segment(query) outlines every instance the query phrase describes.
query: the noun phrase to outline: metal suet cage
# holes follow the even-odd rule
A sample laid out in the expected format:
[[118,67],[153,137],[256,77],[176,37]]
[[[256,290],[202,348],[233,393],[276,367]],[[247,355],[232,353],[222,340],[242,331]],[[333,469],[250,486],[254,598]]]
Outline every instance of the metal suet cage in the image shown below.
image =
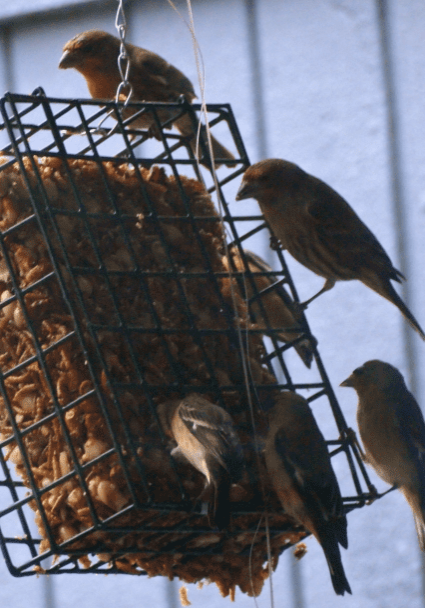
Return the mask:
[[[286,285],[294,302],[299,300],[281,250],[276,252],[280,269],[253,268],[243,250],[253,236],[268,229],[262,216],[232,215],[228,204],[249,161],[230,106],[207,105],[210,130],[226,140],[235,155],[235,162],[225,161],[213,180],[205,127],[200,128],[199,152],[203,166],[197,164],[188,139],[170,130],[175,117],[186,112],[198,126],[201,106],[194,104],[133,103],[130,118],[123,119],[117,103],[47,98],[41,88],[30,95],[7,94],[1,101],[3,146],[0,169],[0,323],[2,330],[0,359],[1,423],[0,542],[9,570],[15,577],[38,573],[148,572],[144,565],[156,556],[154,573],[196,578],[196,571],[184,574],[185,563],[219,562],[224,552],[243,558],[254,555],[260,565],[267,561],[265,512],[274,557],[306,535],[255,490],[257,458],[253,447],[247,484],[233,500],[232,525],[224,533],[210,528],[199,500],[203,477],[174,461],[156,413],[158,401],[198,392],[231,411],[246,444],[254,443],[263,424],[263,408],[278,390],[289,389],[304,393],[314,411],[330,409],[335,420],[335,438],[326,438],[333,458],[337,456],[350,479],[343,501],[346,512],[363,505],[375,495],[356,447],[352,441],[304,314],[296,311],[297,324],[282,331],[268,320],[266,297]],[[311,350],[310,370],[300,364],[294,351],[303,343]],[[139,113],[150,115],[154,131],[133,128]],[[237,252],[239,267],[229,254],[227,268],[221,263],[227,252]],[[248,309],[257,308],[257,319],[249,319],[244,295],[248,294]],[[209,195],[218,197],[222,212],[216,210]],[[46,568],[45,559],[54,556],[54,562]],[[269,283],[258,288],[261,276]],[[164,119],[164,107],[172,118]]]

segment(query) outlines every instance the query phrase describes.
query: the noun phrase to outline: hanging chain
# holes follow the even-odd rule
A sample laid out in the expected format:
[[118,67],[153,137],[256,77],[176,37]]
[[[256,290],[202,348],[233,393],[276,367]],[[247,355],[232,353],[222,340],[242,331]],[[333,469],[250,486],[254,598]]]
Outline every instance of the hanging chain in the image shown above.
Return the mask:
[[128,79],[130,68],[130,59],[125,45],[125,41],[127,24],[124,11],[123,0],[118,0],[118,6],[115,23],[116,28],[118,32],[121,44],[120,47],[120,52],[117,60],[119,72],[121,77],[121,81],[117,89],[115,100],[118,104],[120,95],[124,91],[128,91],[124,104],[124,108],[130,100],[132,93],[132,87]]
[[[133,92],[132,87],[128,79],[130,68],[130,58],[126,50],[125,41],[127,24],[124,11],[123,0],[118,0],[118,7],[116,15],[115,24],[120,40],[120,52],[117,59],[118,67],[121,77],[121,81],[117,88],[115,99],[115,103],[120,103],[120,95],[126,90],[128,93],[124,102],[122,110],[126,107],[129,102]],[[100,121],[96,128],[98,132],[105,120],[113,114],[114,110],[112,108]],[[115,132],[118,127],[118,123],[109,131],[108,136]]]

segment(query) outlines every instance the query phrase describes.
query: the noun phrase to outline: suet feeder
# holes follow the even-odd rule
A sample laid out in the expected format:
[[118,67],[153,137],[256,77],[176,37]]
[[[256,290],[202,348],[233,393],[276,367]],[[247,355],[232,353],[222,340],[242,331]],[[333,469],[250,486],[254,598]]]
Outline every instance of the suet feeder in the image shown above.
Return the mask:
[[[230,106],[207,105],[209,125],[235,153],[235,165],[223,163],[214,182],[209,171],[197,164],[187,140],[170,129],[172,120],[164,121],[162,109],[188,114],[197,125],[202,107],[192,104],[133,103],[132,110],[151,115],[156,134],[132,128],[133,116],[124,121],[115,102],[47,98],[41,88],[29,96],[8,94],[1,100],[3,146],[0,168],[0,439],[2,476],[0,480],[0,542],[9,570],[14,575],[102,572],[175,576],[191,583],[205,578],[216,582],[225,596],[238,585],[243,591],[257,596],[267,575],[267,533],[274,567],[281,552],[305,536],[305,531],[284,515],[262,472],[262,436],[265,426],[263,411],[278,390],[290,389],[304,393],[313,408],[330,409],[336,423],[336,438],[328,438],[332,456],[340,455],[351,478],[351,494],[343,498],[346,511],[363,506],[371,496],[371,486],[329,382],[314,339],[302,312],[296,328],[269,327],[265,310],[261,327],[251,319],[245,292],[260,310],[266,298],[258,291],[243,252],[251,236],[267,229],[262,216],[232,215],[229,205],[249,161]],[[232,415],[245,449],[246,477],[233,491],[231,525],[225,532],[210,527],[200,499],[204,478],[189,465],[172,459],[171,443],[158,422],[157,404],[196,392],[225,408]],[[281,250],[277,252],[280,270],[259,272],[273,282],[285,284],[295,301],[299,301]],[[295,346],[306,340],[314,353],[310,372],[297,361]],[[198,144],[203,165],[211,167],[204,127]],[[236,249],[245,268],[223,263],[223,255]],[[284,344],[277,337],[282,328],[294,335]],[[217,212],[212,196],[221,200],[221,213]],[[54,562],[46,568],[46,557]]]

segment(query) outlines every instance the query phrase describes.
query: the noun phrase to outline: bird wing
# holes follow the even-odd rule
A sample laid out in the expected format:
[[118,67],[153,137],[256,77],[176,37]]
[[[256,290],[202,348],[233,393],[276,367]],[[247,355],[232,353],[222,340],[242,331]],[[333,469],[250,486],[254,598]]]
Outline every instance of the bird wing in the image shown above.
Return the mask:
[[357,215],[347,202],[335,191],[329,186],[317,178],[309,176],[314,187],[314,195],[309,197],[307,208],[310,216],[315,225],[318,237],[327,248],[332,250],[337,259],[344,265],[355,272],[366,267],[371,267],[377,272],[386,274],[394,280],[400,281],[400,277],[404,278],[402,274],[394,268],[389,257],[375,236]]
[[272,272],[272,269],[262,258],[251,251],[244,248],[244,253],[249,265],[252,265],[254,270],[256,269],[261,272]]
[[[137,91],[137,76],[138,71],[143,75],[144,79],[148,75],[150,80],[158,86],[162,87],[163,92],[168,91],[168,96],[170,100],[176,101],[180,95],[184,95],[191,102],[196,96],[191,82],[183,73],[157,54],[147,50],[133,46],[130,67],[130,73],[135,90],[136,98],[140,98]],[[147,84],[143,81],[140,85],[145,89]]]
[[304,499],[308,503],[314,508],[319,508],[326,521],[331,517],[339,517],[343,515],[340,490],[334,473],[330,463],[330,458],[322,436],[315,433],[304,433],[295,438],[288,437],[284,430],[280,429],[276,434],[275,443],[276,450],[280,457],[285,463],[285,468]]
[[[251,272],[255,274],[255,271],[264,272],[273,272],[272,268],[260,257],[248,250],[244,250],[245,256],[249,265]],[[279,284],[272,290],[283,302],[286,307],[296,316],[296,313],[293,300],[284,288],[282,284]],[[262,277],[270,286],[276,281],[270,276],[268,277]]]
[[188,429],[206,449],[208,454],[214,457],[235,478],[240,478],[243,464],[242,448],[238,437],[234,429],[233,421],[228,413],[220,407],[213,404],[199,396],[191,395],[182,401],[179,407],[179,415]]
[[391,394],[394,400],[396,421],[402,435],[406,440],[405,444],[408,446],[413,446],[414,453],[410,455],[419,461],[421,468],[425,467],[425,422],[420,407],[411,393],[404,387],[400,391],[399,395]]

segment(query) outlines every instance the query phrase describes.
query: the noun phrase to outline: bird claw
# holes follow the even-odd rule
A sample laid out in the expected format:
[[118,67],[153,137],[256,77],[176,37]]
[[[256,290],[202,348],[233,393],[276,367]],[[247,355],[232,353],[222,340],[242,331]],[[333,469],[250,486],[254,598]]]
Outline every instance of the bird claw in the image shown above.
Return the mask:
[[345,431],[347,438],[352,445],[357,447],[358,450],[360,454],[361,459],[365,462],[367,462],[367,458],[365,453],[364,453],[360,444],[356,433],[353,429],[349,427]]
[[307,300],[302,303],[300,303],[300,306],[303,306],[305,311],[309,304],[315,300],[321,295],[327,291],[328,291],[334,287],[336,280],[332,278],[327,278],[324,285],[317,293]]
[[272,235],[271,237],[270,235],[270,248],[275,251],[281,250],[282,248],[279,240],[276,236]]
[[308,302],[294,302],[296,301],[293,302],[294,310],[295,314],[299,316],[301,316],[308,307]]
[[358,442],[357,435],[355,431],[350,427],[349,426],[346,430],[345,428],[345,433],[350,442],[357,444]]
[[366,499],[366,505],[370,505],[376,500],[379,498],[379,494],[375,486],[374,485],[370,485],[369,490],[370,497],[367,501]]
[[151,124],[147,130],[148,137],[158,139],[156,140],[161,141],[161,131],[157,125],[155,124]]
[[[360,445],[356,432],[350,427],[345,430],[345,434],[347,438],[352,445],[352,446],[356,446],[360,454],[361,459],[365,462],[367,462],[367,458]],[[378,499],[380,496],[376,488],[373,484],[369,484],[369,498],[364,502],[368,505],[371,505],[374,501]]]

